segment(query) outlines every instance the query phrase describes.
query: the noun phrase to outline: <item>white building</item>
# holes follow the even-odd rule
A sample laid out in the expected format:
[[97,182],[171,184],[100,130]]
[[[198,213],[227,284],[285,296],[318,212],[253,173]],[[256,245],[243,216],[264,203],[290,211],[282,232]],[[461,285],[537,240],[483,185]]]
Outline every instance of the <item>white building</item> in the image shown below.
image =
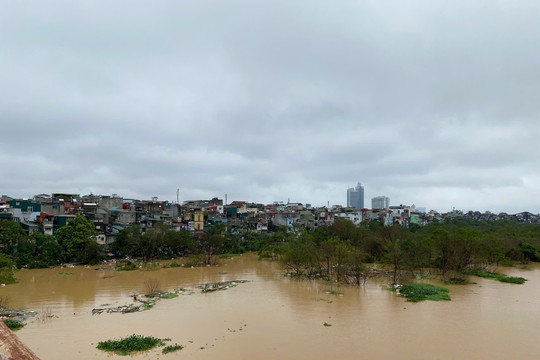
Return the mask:
[[372,198],[371,203],[372,201],[372,209],[384,209],[388,210],[390,205],[389,206],[390,203],[389,198],[385,196],[379,196]]

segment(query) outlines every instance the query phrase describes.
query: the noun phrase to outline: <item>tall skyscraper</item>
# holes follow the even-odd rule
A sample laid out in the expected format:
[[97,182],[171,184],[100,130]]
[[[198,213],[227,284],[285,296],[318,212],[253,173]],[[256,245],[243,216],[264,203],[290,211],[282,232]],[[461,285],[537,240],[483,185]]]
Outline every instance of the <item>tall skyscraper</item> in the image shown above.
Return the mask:
[[379,196],[372,198],[372,209],[389,209],[389,198],[385,196]]
[[356,187],[347,189],[347,207],[354,207],[358,209],[360,209],[364,208],[364,188],[359,182]]

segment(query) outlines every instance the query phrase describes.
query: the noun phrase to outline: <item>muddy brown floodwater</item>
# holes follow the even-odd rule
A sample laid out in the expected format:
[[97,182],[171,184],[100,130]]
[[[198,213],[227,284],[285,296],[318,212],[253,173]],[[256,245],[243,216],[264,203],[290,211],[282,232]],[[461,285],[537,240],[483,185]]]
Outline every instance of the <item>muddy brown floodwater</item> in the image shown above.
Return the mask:
[[[528,281],[523,285],[507,284],[475,277],[473,285],[450,286],[452,301],[409,303],[386,290],[381,281],[372,280],[364,287],[329,286],[323,281],[302,281],[285,278],[277,262],[258,261],[254,254],[245,255],[225,261],[222,267],[175,268],[146,271],[119,272],[82,267],[67,269],[23,270],[16,273],[19,283],[0,288],[0,296],[10,296],[12,307],[31,309],[54,317],[32,318],[17,334],[42,360],[124,358],[97,350],[96,345],[100,341],[136,334],[171,339],[171,344],[177,343],[186,347],[181,351],[165,355],[158,349],[129,357],[135,359],[464,359],[533,359],[540,357],[540,268],[537,264],[526,267],[498,269],[509,275],[526,277]],[[142,292],[146,278],[159,278],[162,289],[191,288],[195,293],[159,301],[150,311],[125,314],[115,313],[91,314],[93,308],[118,306],[131,303],[130,293]],[[196,288],[198,284],[243,279],[250,281],[224,291],[203,294]],[[341,291],[343,296],[328,294],[327,290]]]

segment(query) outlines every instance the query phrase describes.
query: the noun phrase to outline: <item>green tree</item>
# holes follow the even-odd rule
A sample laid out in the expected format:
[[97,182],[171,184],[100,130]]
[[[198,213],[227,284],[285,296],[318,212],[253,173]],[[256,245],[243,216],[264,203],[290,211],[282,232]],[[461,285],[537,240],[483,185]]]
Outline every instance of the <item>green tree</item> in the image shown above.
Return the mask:
[[101,257],[100,248],[95,239],[97,233],[92,222],[79,214],[66,225],[56,231],[56,238],[64,250],[65,260],[71,262],[73,261],[86,263],[98,261]]
[[22,228],[20,224],[14,221],[0,221],[0,251],[5,254],[9,255],[13,255],[19,243],[21,243],[26,240],[27,236],[25,232]]
[[351,258],[352,254],[354,254],[354,250],[349,241],[340,241],[337,245],[335,249],[334,256],[334,261],[336,268],[336,279],[338,282],[341,281],[344,273],[344,268],[346,268]]
[[526,259],[530,261],[536,262],[540,261],[540,257],[535,247],[532,245],[526,242],[521,242],[520,245],[520,249],[522,253],[525,258]]
[[383,227],[379,230],[380,236],[386,251],[385,261],[393,265],[393,282],[396,283],[401,275],[401,271],[406,259],[403,244],[407,237],[407,233],[405,228],[398,224],[394,224],[391,226]]
[[63,248],[59,245],[58,241],[49,235],[45,235],[41,233],[34,233],[29,236],[30,240],[34,242],[36,249],[35,257],[35,261],[41,261],[45,263],[50,266],[60,265],[64,261],[63,252]]
[[138,255],[137,253],[139,245],[140,240],[142,236],[141,226],[137,225],[132,225],[122,230],[116,235],[114,240],[109,246],[109,250],[119,257],[132,256]]
[[185,256],[195,251],[195,245],[193,237],[191,233],[186,231],[181,231],[169,230],[165,235],[165,244],[171,256]]
[[292,239],[283,245],[281,249],[282,253],[280,261],[288,268],[289,272],[297,276],[303,275],[312,276],[316,274],[320,268],[319,258],[317,255],[318,249],[311,235],[304,231],[300,233],[298,237]]
[[197,239],[203,256],[203,260],[204,264],[209,265],[215,262],[215,256],[222,253],[224,247],[225,241],[225,233],[226,231],[225,224],[218,224],[213,226],[205,233],[199,234]]
[[16,281],[14,277],[13,267],[13,263],[12,259],[9,255],[1,254],[0,252],[0,283],[4,284],[8,284],[15,283]]
[[350,253],[347,264],[348,265],[347,270],[347,275],[354,279],[354,283],[359,286],[367,281],[368,277],[367,268],[363,263],[363,254],[359,252],[354,251]]

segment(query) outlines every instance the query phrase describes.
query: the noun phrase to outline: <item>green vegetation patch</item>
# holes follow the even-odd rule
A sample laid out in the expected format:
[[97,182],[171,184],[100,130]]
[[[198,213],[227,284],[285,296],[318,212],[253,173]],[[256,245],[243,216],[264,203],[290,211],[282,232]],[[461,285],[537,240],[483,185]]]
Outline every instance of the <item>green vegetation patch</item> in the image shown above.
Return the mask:
[[162,353],[165,354],[181,350],[183,349],[183,346],[178,344],[173,344],[175,345],[170,345],[163,348]]
[[166,293],[168,294],[164,294],[160,296],[160,298],[167,299],[171,299],[179,297],[179,295],[178,294],[170,293]]
[[12,271],[8,270],[0,270],[0,283],[5,284],[12,284],[17,282]]
[[25,324],[19,321],[13,320],[4,320],[4,324],[10,329],[13,331],[15,331],[19,330],[24,327]]
[[445,281],[445,284],[452,285],[467,285],[474,284],[474,282],[472,282],[460,277],[451,277]]
[[397,288],[399,292],[399,296],[406,297],[408,302],[417,302],[427,300],[436,301],[447,300],[447,301],[451,300],[448,294],[449,293],[449,289],[428,284],[422,283],[409,283]]
[[502,282],[516,284],[523,284],[527,279],[520,277],[512,277],[501,274],[496,273],[483,270],[469,270],[464,273],[467,275],[475,276],[490,279],[496,280]]
[[[5,284],[12,284],[17,282],[15,278],[14,279],[13,265],[14,265],[12,260],[10,256],[0,253],[0,283]],[[1,227],[0,225],[0,229],[1,231]],[[6,222],[9,223],[11,222]]]
[[158,338],[152,337],[145,337],[141,335],[137,335],[133,334],[133,335],[123,338],[119,340],[110,340],[99,342],[97,348],[98,349],[109,352],[113,352],[119,355],[129,355],[134,352],[143,351],[147,351],[152,349],[158,346],[164,346],[164,340]]
[[325,321],[323,325],[326,327],[330,327],[333,325],[331,324],[326,322]]
[[149,302],[142,304],[142,309],[144,310],[148,310],[152,309],[155,305],[155,301],[149,301]]
[[127,262],[127,263],[117,268],[117,271],[131,271],[138,270],[138,266],[134,263],[130,262]]
[[58,272],[59,275],[72,275],[72,273],[70,272]]

